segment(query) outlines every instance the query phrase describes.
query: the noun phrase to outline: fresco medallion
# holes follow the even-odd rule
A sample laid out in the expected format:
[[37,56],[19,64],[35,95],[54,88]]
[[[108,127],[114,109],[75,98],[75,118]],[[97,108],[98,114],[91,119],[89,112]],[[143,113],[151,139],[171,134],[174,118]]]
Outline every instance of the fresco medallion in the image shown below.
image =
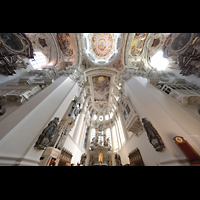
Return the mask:
[[110,33],[94,33],[92,36],[91,44],[92,46],[93,52],[94,52],[96,56],[104,58],[103,57],[109,56],[112,52],[113,51],[111,51],[113,47],[113,39]]

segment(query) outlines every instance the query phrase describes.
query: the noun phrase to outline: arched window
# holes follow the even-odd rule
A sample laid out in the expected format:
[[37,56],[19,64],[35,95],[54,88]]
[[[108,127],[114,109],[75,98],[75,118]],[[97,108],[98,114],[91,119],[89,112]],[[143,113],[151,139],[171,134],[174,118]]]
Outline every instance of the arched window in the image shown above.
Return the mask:
[[109,114],[105,115],[105,120],[108,120],[109,119],[109,115],[107,115]]
[[112,133],[113,137],[114,149],[115,150],[119,149],[118,148],[118,142],[116,133],[116,129],[115,126],[113,126],[112,131],[113,135]]
[[95,114],[93,118],[95,120],[97,120],[97,115]]
[[95,137],[96,130],[93,128],[91,131],[91,135],[90,142],[93,140],[91,139]]
[[110,118],[114,117],[113,116],[113,112],[110,113]]
[[111,148],[112,146],[111,133],[110,128],[107,128],[106,131],[106,138],[109,138]]
[[163,57],[163,53],[162,51],[158,51],[157,53],[152,56],[151,61],[151,65],[157,69],[158,71],[165,70],[167,67],[169,63],[168,59]]

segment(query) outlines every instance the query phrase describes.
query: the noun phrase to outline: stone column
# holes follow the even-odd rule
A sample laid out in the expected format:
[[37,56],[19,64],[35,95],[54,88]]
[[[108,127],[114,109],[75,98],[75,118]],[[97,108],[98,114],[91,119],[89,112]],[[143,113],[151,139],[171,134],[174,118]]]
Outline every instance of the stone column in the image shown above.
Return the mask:
[[114,152],[114,141],[112,129],[113,126],[110,127],[111,134],[111,138],[112,148],[112,152]]
[[74,96],[77,93],[78,87],[72,79],[62,76],[57,79],[49,86],[39,93],[33,97],[27,102],[14,111],[0,122],[1,131],[0,132],[0,165],[38,165],[39,159],[44,151],[34,149],[34,145],[39,136],[50,120],[51,120],[55,117],[59,117],[59,120],[61,120],[65,113],[65,112]]
[[[151,158],[158,161],[155,161],[160,163],[165,162],[169,162],[176,164],[177,160],[181,160],[183,158],[185,159],[182,153],[176,146],[173,139],[176,136],[181,136],[190,143],[190,144],[200,155],[200,135],[199,131],[200,129],[200,125],[199,120],[193,117],[192,115],[182,108],[175,102],[167,96],[152,85],[147,79],[140,77],[133,77],[125,83],[125,89],[126,93],[129,97],[131,102],[134,107],[140,118],[147,118],[152,124],[156,129],[161,137],[166,147],[165,151],[160,154],[162,156],[158,159],[153,157]],[[137,145],[139,149],[143,151],[142,146]],[[146,155],[142,152],[143,154],[144,162],[147,157],[145,158]],[[137,140],[138,140],[143,137],[144,132]],[[184,166],[188,163],[184,160]]]
[[116,135],[118,142],[118,149],[121,149],[122,144],[119,131],[121,131],[119,129],[117,120],[116,119],[115,126],[116,131]]
[[81,131],[83,124],[85,113],[84,115],[83,111],[81,111],[80,115],[77,121],[74,133],[73,137],[76,143],[78,143],[78,139],[80,136]]
[[125,143],[128,139],[128,135],[126,127],[124,121],[122,117],[122,115],[121,111],[119,111],[118,116],[118,120],[121,120],[121,123],[124,134],[125,139]]

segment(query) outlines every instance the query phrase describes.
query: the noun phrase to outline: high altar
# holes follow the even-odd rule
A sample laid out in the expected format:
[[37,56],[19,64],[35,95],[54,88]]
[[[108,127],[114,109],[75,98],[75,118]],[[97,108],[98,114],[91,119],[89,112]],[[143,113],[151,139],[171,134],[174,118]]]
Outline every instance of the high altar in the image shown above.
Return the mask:
[[112,166],[112,152],[110,151],[111,149],[109,138],[106,138],[106,135],[99,132],[98,134],[97,132],[94,138],[92,138],[91,146],[90,144],[90,149],[89,166]]

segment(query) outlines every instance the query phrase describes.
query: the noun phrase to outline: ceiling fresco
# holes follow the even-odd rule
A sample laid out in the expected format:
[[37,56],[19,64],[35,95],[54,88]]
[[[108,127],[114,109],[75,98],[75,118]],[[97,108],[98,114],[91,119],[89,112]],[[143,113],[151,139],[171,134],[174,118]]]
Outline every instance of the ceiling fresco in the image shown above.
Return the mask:
[[92,36],[92,40],[91,42],[92,48],[95,54],[99,57],[104,57],[109,55],[110,54],[113,47],[113,39],[110,33],[94,33]]
[[135,36],[133,42],[132,41],[131,54],[133,56],[140,56],[142,53],[145,42],[148,35],[148,33],[135,33]]
[[90,63],[85,59],[82,61],[82,65],[84,69],[87,69],[91,67]]
[[99,65],[105,65],[113,61],[115,57],[119,55],[118,53],[122,45],[121,46],[122,40],[122,34],[120,33],[82,33],[81,35],[82,39],[82,41],[81,39],[83,51],[85,58],[87,58],[93,63],[95,63]]
[[108,101],[109,96],[110,82],[110,77],[106,76],[95,76],[93,77],[92,77],[94,92],[94,101]]
[[180,73],[183,76],[196,75],[194,76],[200,77],[200,59],[199,61],[200,53],[200,34],[198,33],[172,33],[170,34],[169,34],[163,46],[163,57],[167,58],[172,57],[174,57],[177,61],[178,65],[177,67],[181,70]]
[[62,52],[65,56],[70,57],[73,55],[73,48],[71,40],[69,33],[58,33],[57,35],[57,39]]

